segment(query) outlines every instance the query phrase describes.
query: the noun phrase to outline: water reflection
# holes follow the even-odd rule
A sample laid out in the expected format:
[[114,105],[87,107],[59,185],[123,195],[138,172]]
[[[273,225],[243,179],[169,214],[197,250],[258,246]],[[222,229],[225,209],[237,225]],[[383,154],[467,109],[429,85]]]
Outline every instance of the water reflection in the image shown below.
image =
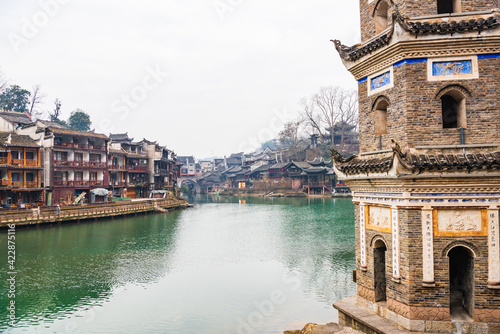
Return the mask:
[[[68,331],[68,327],[83,333],[273,333],[298,327],[305,322],[328,322],[336,319],[331,303],[355,292],[355,286],[351,279],[354,262],[354,244],[353,207],[350,200],[322,198],[241,198],[204,196],[189,199],[196,204],[194,208],[180,212],[110,221],[18,232],[19,295],[16,301],[21,325],[39,332]],[[2,292],[6,291],[5,278],[1,276]],[[5,245],[6,235],[0,235],[0,242]],[[7,318],[2,305],[2,321]],[[0,323],[0,329],[6,329],[6,323]]]

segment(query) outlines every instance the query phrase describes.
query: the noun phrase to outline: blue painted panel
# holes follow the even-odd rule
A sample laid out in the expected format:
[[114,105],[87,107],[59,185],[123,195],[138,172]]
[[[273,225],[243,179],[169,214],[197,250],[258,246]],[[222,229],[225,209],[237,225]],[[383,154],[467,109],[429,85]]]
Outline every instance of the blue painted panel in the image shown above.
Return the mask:
[[371,83],[370,81],[371,86],[371,90],[374,90],[390,84],[390,71],[388,71],[371,79]]
[[367,81],[367,77],[365,77],[363,78],[359,80],[358,79],[358,84],[362,83],[366,81]]
[[403,64],[408,63],[418,63],[427,62],[427,58],[415,58],[411,59],[405,59],[397,62],[392,66],[395,68]]
[[432,63],[432,75],[435,76],[451,75],[468,74],[472,74],[472,60],[459,60],[457,61],[452,61],[436,62]]
[[496,58],[500,58],[500,53],[495,53],[491,54],[484,54],[478,55],[478,59],[485,59]]

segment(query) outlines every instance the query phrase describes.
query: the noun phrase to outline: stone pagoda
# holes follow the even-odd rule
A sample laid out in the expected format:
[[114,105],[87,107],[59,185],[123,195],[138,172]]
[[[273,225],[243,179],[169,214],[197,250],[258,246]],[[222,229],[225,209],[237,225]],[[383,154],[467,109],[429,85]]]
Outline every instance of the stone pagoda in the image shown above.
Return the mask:
[[356,241],[356,272],[357,294],[333,305],[339,310],[339,321],[369,331],[377,328],[369,322],[371,312],[377,313],[382,322],[388,321],[409,331],[442,332],[500,333],[500,245],[499,232],[500,174],[500,0],[360,0],[361,30],[361,43],[350,47],[337,40],[333,41],[344,64],[358,82],[360,151],[357,156],[346,158],[333,151],[335,173],[351,188],[355,205]]

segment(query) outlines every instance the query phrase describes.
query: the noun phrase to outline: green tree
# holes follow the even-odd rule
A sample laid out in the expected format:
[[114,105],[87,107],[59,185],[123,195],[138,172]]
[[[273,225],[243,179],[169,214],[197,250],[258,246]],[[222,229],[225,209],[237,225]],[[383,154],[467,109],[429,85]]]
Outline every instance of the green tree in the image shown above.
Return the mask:
[[89,115],[82,110],[81,109],[77,109],[71,113],[67,123],[70,129],[80,131],[89,131],[92,123],[90,119],[90,115]]
[[4,110],[25,113],[29,111],[28,106],[30,102],[29,98],[31,94],[28,90],[23,89],[17,85],[11,85],[3,91],[0,95],[0,108]]

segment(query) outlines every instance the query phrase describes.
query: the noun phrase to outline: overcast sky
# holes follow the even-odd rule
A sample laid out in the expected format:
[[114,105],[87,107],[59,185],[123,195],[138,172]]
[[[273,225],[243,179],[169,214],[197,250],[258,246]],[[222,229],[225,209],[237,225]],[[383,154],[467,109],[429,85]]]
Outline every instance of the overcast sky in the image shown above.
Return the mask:
[[11,82],[29,90],[38,83],[46,95],[41,111],[52,110],[54,98],[62,100],[63,120],[77,107],[89,113],[96,131],[108,134],[112,132],[127,132],[138,141],[144,138],[155,140],[182,155],[194,155],[198,158],[228,155],[233,152],[248,151],[278,133],[284,122],[295,118],[300,99],[316,92],[320,87],[339,86],[351,89],[356,88],[356,82],[345,69],[330,40],[339,39],[348,46],[360,42],[358,1],[322,0],[297,1],[273,0],[170,0],[159,1],[100,0],[42,0],[38,1],[2,1],[0,16],[2,36],[0,44],[0,69]]

